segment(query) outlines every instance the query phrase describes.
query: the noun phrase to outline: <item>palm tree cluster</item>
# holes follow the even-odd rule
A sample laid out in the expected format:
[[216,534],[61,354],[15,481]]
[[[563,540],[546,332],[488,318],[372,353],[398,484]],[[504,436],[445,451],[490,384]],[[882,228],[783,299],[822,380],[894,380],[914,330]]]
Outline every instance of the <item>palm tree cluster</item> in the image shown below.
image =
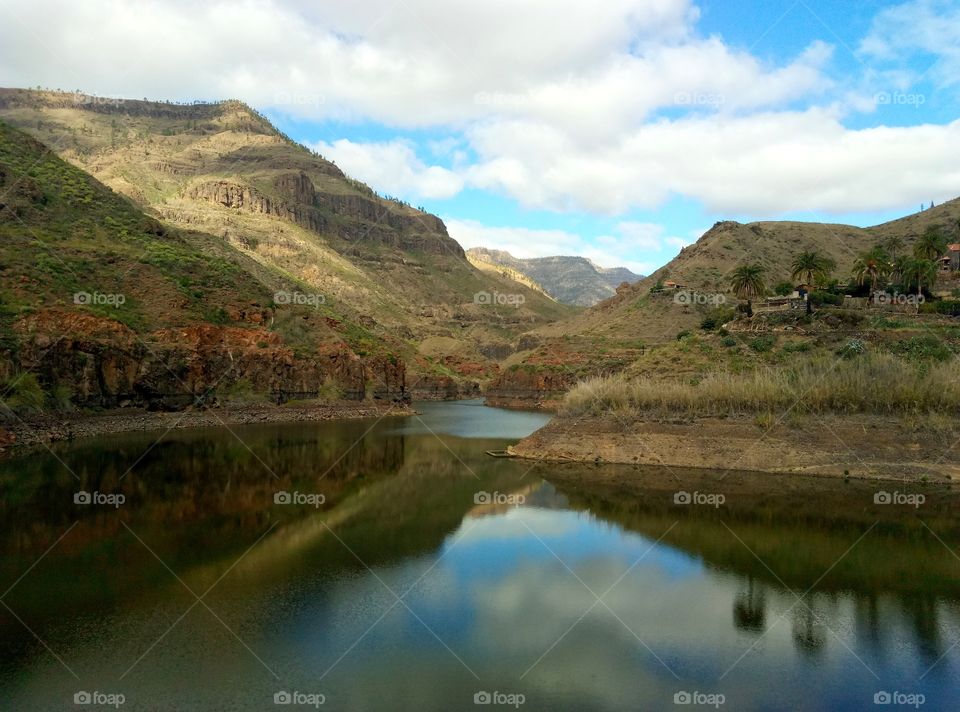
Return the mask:
[[890,281],[896,282],[909,291],[915,291],[919,297],[924,289],[933,285],[936,279],[939,259],[946,252],[948,240],[940,226],[933,225],[928,227],[915,243],[912,256],[902,252],[904,244],[901,238],[893,237],[861,255],[853,265],[853,276],[859,285],[870,284],[871,292],[875,292],[880,284]]

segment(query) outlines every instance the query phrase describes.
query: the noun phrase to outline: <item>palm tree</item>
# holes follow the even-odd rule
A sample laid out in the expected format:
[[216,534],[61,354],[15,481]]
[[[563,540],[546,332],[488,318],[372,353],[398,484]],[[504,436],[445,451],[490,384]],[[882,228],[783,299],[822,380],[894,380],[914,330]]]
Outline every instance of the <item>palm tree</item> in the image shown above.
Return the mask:
[[903,254],[895,257],[891,265],[890,278],[899,283],[903,283],[907,267],[912,258],[909,255]]
[[742,265],[733,272],[730,279],[730,288],[738,297],[747,301],[747,311],[748,317],[753,317],[752,304],[752,299],[765,293],[766,287],[763,279],[764,269],[759,263]]
[[882,247],[895,261],[905,246],[904,240],[900,236],[894,235],[884,240],[881,244]]
[[936,280],[937,276],[937,262],[929,259],[917,258],[912,258],[907,261],[904,266],[903,277],[903,283],[906,288],[911,289],[916,285],[917,293],[918,298],[922,296],[922,290],[924,286],[932,286]]
[[887,276],[890,272],[890,264],[889,255],[881,248],[875,247],[856,260],[853,267],[853,275],[861,286],[869,280],[871,287],[871,292],[875,292],[879,281]]
[[914,246],[914,253],[916,257],[931,260],[938,260],[943,256],[947,249],[947,239],[939,225],[932,225],[927,228],[923,234],[917,241]]
[[[805,284],[811,285],[815,282],[825,282],[836,265],[835,261],[817,251],[807,251],[799,254],[795,259],[792,266],[791,278],[795,280],[803,277]],[[808,293],[806,308],[808,314],[812,313],[812,302],[811,297]]]

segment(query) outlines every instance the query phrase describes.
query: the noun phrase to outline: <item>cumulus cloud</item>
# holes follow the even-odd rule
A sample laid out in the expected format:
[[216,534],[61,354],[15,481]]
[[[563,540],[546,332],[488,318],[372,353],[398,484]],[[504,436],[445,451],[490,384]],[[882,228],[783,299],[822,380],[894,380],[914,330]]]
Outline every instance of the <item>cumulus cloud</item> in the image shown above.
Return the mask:
[[[711,210],[771,216],[795,209],[851,213],[955,195],[959,186],[957,124],[851,130],[843,124],[847,112],[876,108],[850,88],[861,88],[859,80],[842,82],[831,74],[833,47],[816,39],[794,57],[778,62],[764,60],[717,37],[698,34],[695,0],[612,0],[592,4],[569,0],[489,0],[372,0],[368,2],[287,0],[241,3],[144,0],[133,5],[104,0],[64,3],[51,0],[7,0],[0,24],[0,85],[42,85],[109,95],[178,99],[234,97],[307,120],[374,121],[390,127],[441,130],[448,140],[423,145],[426,162],[413,144],[396,139],[363,144],[333,136],[316,148],[379,190],[408,198],[449,198],[466,186],[495,191],[533,207],[615,214],[658,206],[676,194],[701,201]],[[858,52],[883,66],[884,76],[899,87],[917,79],[901,66],[904,57],[927,53],[940,61],[929,73],[946,86],[960,76],[960,10],[948,0],[913,0],[880,12]]]
[[348,174],[390,194],[432,199],[448,198],[460,192],[463,186],[463,179],[453,171],[437,165],[429,166],[422,162],[409,142],[401,140],[376,143],[357,143],[344,138],[330,143],[321,141],[311,147],[345,169]]
[[674,194],[696,197],[714,212],[772,215],[785,211],[820,210],[842,213],[888,208],[896,204],[913,204],[929,194],[954,195],[960,185],[960,120],[945,126],[885,127],[848,130],[833,110],[811,109],[806,111],[758,113],[746,116],[706,116],[652,122],[617,137],[604,147],[583,148],[564,133],[535,122],[495,122],[473,130],[470,137],[481,159],[469,176],[479,186],[501,191],[531,207],[584,210],[616,214],[635,207],[655,208]]

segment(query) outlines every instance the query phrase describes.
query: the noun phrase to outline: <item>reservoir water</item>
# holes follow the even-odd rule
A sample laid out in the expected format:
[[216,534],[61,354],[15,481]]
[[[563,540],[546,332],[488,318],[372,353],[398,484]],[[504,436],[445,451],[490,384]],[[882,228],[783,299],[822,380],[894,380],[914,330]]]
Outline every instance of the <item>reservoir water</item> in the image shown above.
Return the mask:
[[759,475],[541,463],[488,457],[546,422],[544,415],[500,410],[472,402],[419,404],[419,417],[128,434],[66,443],[0,464],[0,710],[261,710],[284,709],[359,710],[673,710],[843,710],[899,708],[960,710],[960,509],[950,488]]

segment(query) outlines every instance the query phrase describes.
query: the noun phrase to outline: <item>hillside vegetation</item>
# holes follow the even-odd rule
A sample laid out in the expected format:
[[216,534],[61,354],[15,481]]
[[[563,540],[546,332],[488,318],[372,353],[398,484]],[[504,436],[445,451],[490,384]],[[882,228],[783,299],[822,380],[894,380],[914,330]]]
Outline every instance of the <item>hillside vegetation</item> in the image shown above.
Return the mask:
[[[519,333],[571,314],[571,309],[505,276],[474,269],[438,218],[381,195],[347,176],[332,163],[285,137],[253,109],[239,102],[187,105],[132,100],[103,102],[68,93],[7,89],[0,91],[0,117],[42,141],[64,158],[137,204],[163,224],[211,235],[252,264],[250,271],[260,270],[267,280],[286,280],[301,286],[302,291],[320,294],[349,328],[367,331],[375,341],[395,342],[418,380],[479,381],[497,372],[497,354],[510,353]],[[419,355],[421,343],[440,337],[457,344],[454,353]],[[484,298],[485,294],[519,295],[507,304]]]

